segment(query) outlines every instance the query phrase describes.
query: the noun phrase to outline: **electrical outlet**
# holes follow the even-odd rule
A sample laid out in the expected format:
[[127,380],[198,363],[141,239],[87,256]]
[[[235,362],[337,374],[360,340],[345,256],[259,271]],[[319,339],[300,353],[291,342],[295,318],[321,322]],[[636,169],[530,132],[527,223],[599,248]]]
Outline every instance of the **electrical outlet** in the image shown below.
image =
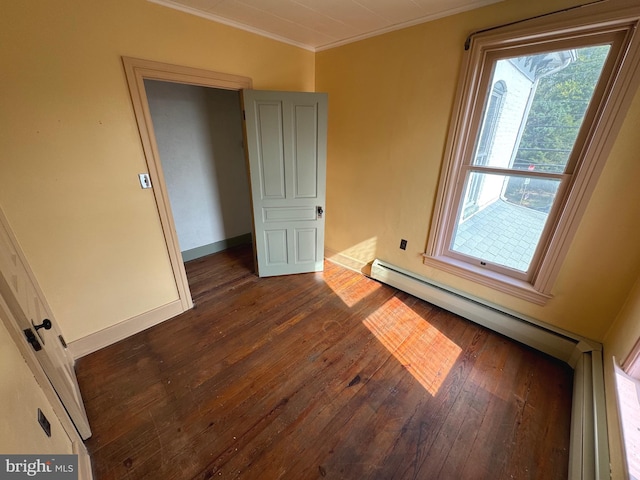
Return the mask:
[[401,239],[400,245],[400,249],[405,250],[406,250],[407,244],[407,240],[403,239]]

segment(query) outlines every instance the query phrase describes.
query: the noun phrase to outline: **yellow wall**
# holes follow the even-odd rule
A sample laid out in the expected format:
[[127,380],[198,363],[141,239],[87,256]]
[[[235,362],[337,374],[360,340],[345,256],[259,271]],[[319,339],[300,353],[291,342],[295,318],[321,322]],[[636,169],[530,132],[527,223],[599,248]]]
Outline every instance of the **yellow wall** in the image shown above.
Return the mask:
[[621,438],[617,406],[617,400],[614,394],[615,388],[615,381],[613,371],[613,356],[620,365],[629,354],[640,336],[640,276],[636,282],[621,311],[605,338],[604,345],[605,379],[608,424],[612,464],[615,468],[613,478],[624,478],[618,469],[623,460],[620,443]]
[[25,0],[3,3],[0,16],[0,112],[0,202],[69,342],[175,300],[177,296],[151,191],[140,189],[137,174],[147,171],[120,58],[130,56],[252,77],[255,89],[314,90],[315,54],[141,0],[67,0],[57,1]]
[[[422,265],[421,255],[426,245],[463,51],[464,41],[469,32],[569,6],[578,2],[547,0],[535,2],[508,1],[319,53],[316,58],[316,89],[329,92],[329,112],[326,245],[329,249],[365,262],[377,257],[419,274],[545,322],[598,341],[602,340],[640,271],[640,190],[637,185],[640,174],[638,126],[640,122],[640,94],[636,97],[578,230],[553,291],[554,297],[544,308]],[[400,238],[408,239],[407,251],[399,250]]]

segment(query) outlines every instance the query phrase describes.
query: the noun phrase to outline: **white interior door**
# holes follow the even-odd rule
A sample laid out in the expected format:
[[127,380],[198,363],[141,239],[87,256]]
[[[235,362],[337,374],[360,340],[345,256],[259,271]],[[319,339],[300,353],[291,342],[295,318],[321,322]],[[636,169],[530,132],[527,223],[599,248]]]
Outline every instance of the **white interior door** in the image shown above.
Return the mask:
[[63,344],[63,340],[51,311],[4,215],[0,209],[0,294],[10,309],[19,329],[24,333],[24,341],[30,343],[39,362],[83,439],[92,436],[74,369],[74,360]]
[[243,106],[245,113],[245,131],[251,188],[256,254],[258,273],[260,277],[319,271],[323,270],[324,247],[327,116],[327,95],[321,93],[260,91],[254,90],[243,90]]

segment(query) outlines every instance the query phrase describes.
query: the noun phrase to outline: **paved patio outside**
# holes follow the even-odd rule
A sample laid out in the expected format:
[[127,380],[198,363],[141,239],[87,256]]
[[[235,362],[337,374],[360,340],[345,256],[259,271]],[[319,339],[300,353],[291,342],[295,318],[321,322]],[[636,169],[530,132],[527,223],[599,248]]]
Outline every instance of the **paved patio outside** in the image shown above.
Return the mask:
[[453,247],[454,251],[521,271],[526,271],[532,258],[546,221],[548,214],[517,205],[498,199],[459,224]]

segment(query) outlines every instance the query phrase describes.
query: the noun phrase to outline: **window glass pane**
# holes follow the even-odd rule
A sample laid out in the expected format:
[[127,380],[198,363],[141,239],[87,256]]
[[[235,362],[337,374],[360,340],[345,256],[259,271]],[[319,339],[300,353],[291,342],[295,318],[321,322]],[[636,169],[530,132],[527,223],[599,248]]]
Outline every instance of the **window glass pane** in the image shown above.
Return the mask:
[[463,207],[459,212],[450,248],[455,252],[523,272],[527,272],[539,241],[549,213],[555,199],[560,183],[558,179],[545,179],[508,175],[500,175],[472,172],[467,177]]
[[494,67],[472,164],[476,165],[560,173],[564,172],[597,82],[610,48],[609,44],[509,58],[497,61]]

